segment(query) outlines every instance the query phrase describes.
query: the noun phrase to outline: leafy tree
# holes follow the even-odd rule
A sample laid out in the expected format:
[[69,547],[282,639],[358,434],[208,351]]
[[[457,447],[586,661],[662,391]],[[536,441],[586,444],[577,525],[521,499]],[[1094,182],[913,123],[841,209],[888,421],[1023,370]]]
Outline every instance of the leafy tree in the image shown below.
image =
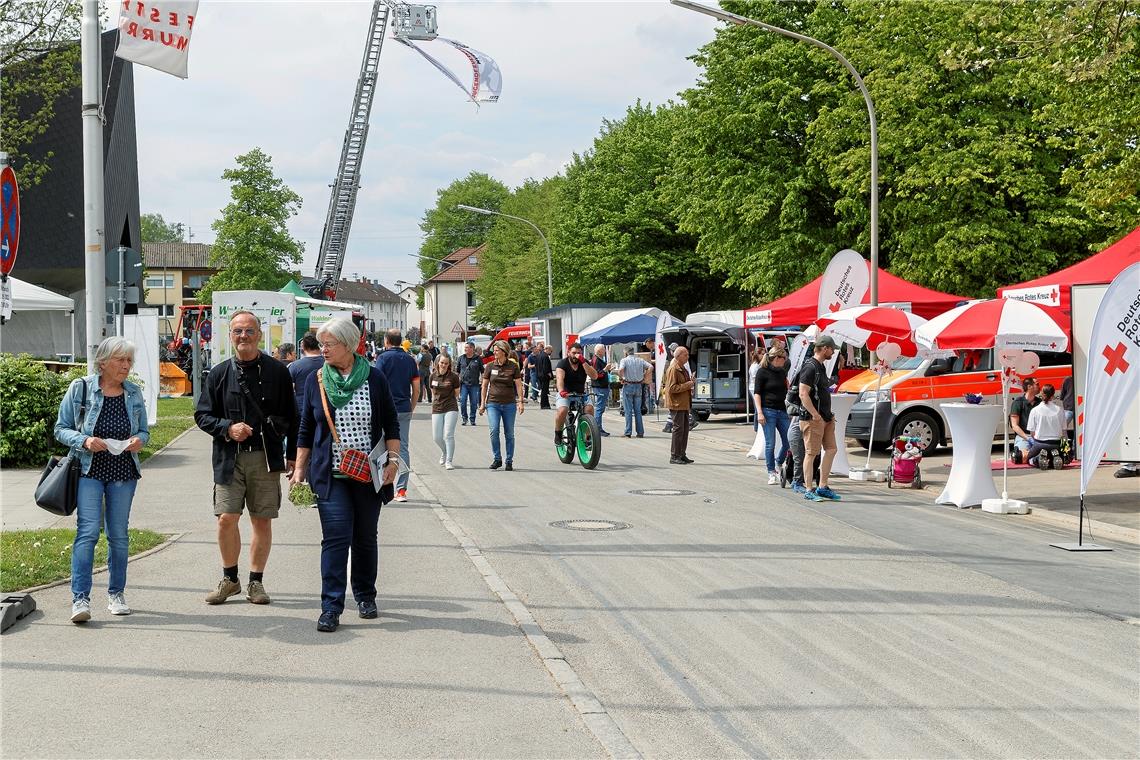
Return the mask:
[[[486,236],[487,246],[480,257],[481,277],[474,285],[477,299],[474,315],[477,322],[500,325],[534,313],[547,307],[547,271],[546,248],[532,228],[515,220],[494,216],[495,222]],[[556,218],[558,193],[565,180],[560,175],[540,181],[530,179],[507,197],[499,210],[531,221],[550,239]],[[557,288],[561,286],[560,271],[555,271],[553,280]]]
[[54,154],[50,151],[35,156],[28,152],[33,141],[44,133],[55,116],[56,105],[62,94],[80,86],[78,39],[82,4],[69,0],[0,0],[0,70],[3,74],[2,88],[5,107],[0,110],[0,132],[3,136],[2,149],[9,153],[9,161],[19,174],[21,184],[26,187],[36,186],[48,170]]
[[140,218],[141,226],[141,236],[143,242],[185,242],[185,226],[182,222],[168,224],[159,213],[143,213]]
[[420,226],[425,236],[419,252],[422,257],[419,261],[420,272],[425,279],[437,273],[441,265],[437,260],[443,259],[460,247],[477,246],[484,242],[491,228],[495,223],[496,217],[459,210],[456,205],[462,204],[499,212],[510,191],[504,184],[484,173],[472,172],[464,178],[456,180],[446,187],[437,191],[437,201],[435,207],[426,211]]
[[705,260],[696,253],[696,237],[678,230],[677,215],[662,199],[658,184],[670,172],[670,136],[686,115],[684,109],[636,103],[619,121],[605,121],[590,151],[572,158],[560,198],[554,240],[558,274],[557,287],[559,300],[566,302],[638,301],[682,314],[709,305],[742,305],[740,292],[724,288],[724,278],[713,274]]
[[278,290],[291,278],[293,269],[302,261],[303,244],[292,237],[286,226],[289,218],[297,214],[303,200],[274,175],[270,157],[257,147],[235,159],[238,167],[224,171],[221,177],[231,182],[231,202],[223,209],[221,217],[211,225],[217,236],[210,252],[210,263],[219,269],[195,295],[201,303],[209,303],[213,292],[219,290]]

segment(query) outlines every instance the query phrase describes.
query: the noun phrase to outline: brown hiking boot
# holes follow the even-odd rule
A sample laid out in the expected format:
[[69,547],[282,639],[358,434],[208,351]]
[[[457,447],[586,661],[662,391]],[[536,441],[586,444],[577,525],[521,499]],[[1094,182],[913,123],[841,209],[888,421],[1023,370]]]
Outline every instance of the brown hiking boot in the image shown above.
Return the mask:
[[262,581],[250,581],[247,586],[247,593],[246,597],[250,603],[264,605],[270,603],[270,598],[266,591]]
[[230,597],[241,593],[241,587],[240,582],[223,578],[219,583],[216,590],[208,594],[205,598],[206,603],[212,605],[220,604],[224,602]]

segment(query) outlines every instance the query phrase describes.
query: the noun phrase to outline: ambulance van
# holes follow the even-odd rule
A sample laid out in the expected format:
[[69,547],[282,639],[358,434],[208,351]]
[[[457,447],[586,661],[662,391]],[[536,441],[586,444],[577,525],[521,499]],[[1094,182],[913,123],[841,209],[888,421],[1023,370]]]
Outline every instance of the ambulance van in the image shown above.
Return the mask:
[[[942,410],[943,404],[964,402],[966,394],[982,394],[986,404],[1001,404],[1001,380],[994,349],[958,351],[953,357],[930,359],[901,357],[893,363],[891,371],[883,377],[881,387],[876,394],[876,375],[869,370],[843,383],[839,392],[858,393],[845,432],[865,448],[870,445],[882,450],[893,438],[902,435],[918,437],[928,452],[949,442],[949,428]],[[1059,398],[1063,381],[1073,373],[1070,353],[1036,352],[1040,358],[1040,366],[1034,376],[1040,384],[1053,384]],[[1010,389],[1010,402],[1022,391],[1018,385]],[[872,418],[876,405],[875,430],[871,431]]]

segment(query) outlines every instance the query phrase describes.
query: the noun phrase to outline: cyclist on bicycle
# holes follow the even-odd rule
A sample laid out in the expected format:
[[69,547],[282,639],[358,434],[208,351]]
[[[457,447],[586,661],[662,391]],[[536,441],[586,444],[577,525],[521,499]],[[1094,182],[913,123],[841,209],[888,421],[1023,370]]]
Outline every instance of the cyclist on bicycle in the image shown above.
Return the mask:
[[560,361],[555,371],[557,395],[554,435],[556,445],[563,445],[563,428],[568,414],[571,401],[575,399],[582,405],[587,416],[593,415],[593,407],[586,395],[586,378],[596,379],[599,373],[587,362],[583,362],[583,350],[581,344],[575,343],[570,346],[568,357]]

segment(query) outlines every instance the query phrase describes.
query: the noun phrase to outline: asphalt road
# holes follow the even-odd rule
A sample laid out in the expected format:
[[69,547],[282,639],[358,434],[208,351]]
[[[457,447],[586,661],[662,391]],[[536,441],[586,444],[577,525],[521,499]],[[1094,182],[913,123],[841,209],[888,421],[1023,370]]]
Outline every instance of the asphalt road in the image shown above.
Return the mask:
[[[201,601],[220,573],[211,528],[208,441],[194,433],[147,463],[131,524],[184,535],[169,548],[131,564],[128,592],[135,615],[112,620],[103,609],[96,575],[95,620],[81,628],[66,622],[70,595],[65,587],[36,592],[40,610],[5,634],[0,652],[3,757],[284,757],[315,756],[374,757],[928,757],[1136,757],[1139,753],[1140,549],[1117,543],[1113,553],[1070,555],[1047,546],[1072,532],[1029,521],[932,506],[933,494],[836,481],[844,502],[811,504],[763,481],[763,468],[717,436],[715,421],[691,437],[692,466],[668,466],[668,439],[651,423],[646,439],[605,438],[602,464],[595,472],[558,462],[552,449],[552,413],[529,408],[519,421],[516,472],[490,471],[486,423],[457,429],[456,471],[440,468],[425,412],[413,420],[413,487],[408,504],[386,506],[381,521],[380,620],[363,622],[348,614],[336,635],[314,631],[319,599],[317,514],[285,508],[275,527],[275,547],[265,581],[275,601],[262,609],[236,599],[211,609]],[[619,530],[577,531],[551,525],[562,520],[615,521]],[[678,488],[680,495],[636,494]]]

